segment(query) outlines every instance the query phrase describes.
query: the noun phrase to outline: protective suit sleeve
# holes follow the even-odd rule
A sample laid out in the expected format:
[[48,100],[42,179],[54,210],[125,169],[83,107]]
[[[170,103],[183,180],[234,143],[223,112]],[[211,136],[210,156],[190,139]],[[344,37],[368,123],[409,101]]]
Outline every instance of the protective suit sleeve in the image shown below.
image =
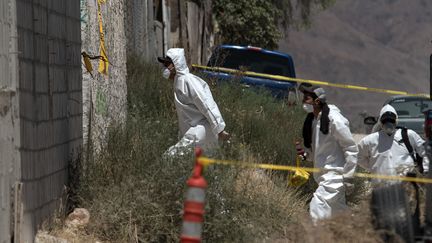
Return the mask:
[[309,161],[313,161],[313,154],[311,149],[310,148],[306,148],[305,146],[304,151],[305,149],[306,160]]
[[366,140],[364,137],[358,144],[358,149],[357,164],[363,168],[370,171],[369,160],[370,155],[369,154],[369,149],[367,143],[366,145]]
[[427,156],[424,156],[423,159],[423,165],[424,173],[428,173],[429,169],[429,160]]
[[425,146],[425,141],[415,132],[411,130],[408,130],[408,135],[410,142],[414,149],[416,153],[423,157],[423,166],[424,172],[428,172],[429,168],[429,161],[426,155]]
[[194,77],[187,81],[189,88],[190,94],[195,106],[196,106],[201,113],[205,116],[209,123],[211,127],[213,134],[217,136],[220,132],[224,131],[225,127],[226,126],[218,107],[214,100],[210,90],[207,84],[203,81],[202,83],[194,79],[198,79]]
[[343,176],[346,178],[352,178],[356,168],[357,162],[358,149],[356,144],[350,131],[348,122],[345,118],[341,117],[334,117],[332,124],[332,128],[334,136],[336,140],[342,149],[346,162],[343,171]]

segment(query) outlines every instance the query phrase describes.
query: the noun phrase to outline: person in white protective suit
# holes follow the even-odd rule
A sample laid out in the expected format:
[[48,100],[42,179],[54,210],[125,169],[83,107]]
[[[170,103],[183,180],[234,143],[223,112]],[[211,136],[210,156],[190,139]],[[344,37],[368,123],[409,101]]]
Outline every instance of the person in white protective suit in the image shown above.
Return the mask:
[[314,173],[314,178],[318,185],[316,190],[310,203],[310,214],[315,223],[319,219],[329,218],[337,213],[348,210],[345,198],[346,186],[350,185],[356,166],[358,149],[349,128],[349,121],[342,115],[337,107],[326,103],[326,95],[323,88],[302,82],[298,89],[304,94],[303,101],[303,108],[308,114],[305,120],[303,128],[303,138],[305,149],[304,159],[313,160],[315,168],[323,169],[322,171]]
[[186,150],[198,146],[204,149],[204,151],[212,150],[218,146],[218,139],[223,140],[228,140],[231,135],[224,130],[226,126],[218,107],[214,100],[209,87],[205,81],[189,72],[183,48],[170,48],[167,52],[165,57],[158,57],[158,61],[162,63],[165,67],[163,74],[166,79],[174,80],[174,99],[179,123],[180,141],[176,144],[170,147],[166,153],[170,156],[181,154]]
[[[425,173],[427,172],[429,163],[426,154],[424,145],[425,141],[413,130],[407,129],[407,133],[410,145],[412,146],[414,153],[411,155],[403,140],[401,128],[397,128],[397,122],[398,116],[396,111],[392,106],[387,104],[381,109],[379,118],[378,131],[368,135],[361,140],[358,145],[359,152],[358,155],[358,165],[373,173],[386,175],[403,176],[407,175],[407,173],[415,171],[416,164],[413,157],[415,153],[424,158],[423,159],[422,165]],[[376,186],[385,183],[391,183],[396,181],[382,181],[378,179],[375,179],[371,182]]]

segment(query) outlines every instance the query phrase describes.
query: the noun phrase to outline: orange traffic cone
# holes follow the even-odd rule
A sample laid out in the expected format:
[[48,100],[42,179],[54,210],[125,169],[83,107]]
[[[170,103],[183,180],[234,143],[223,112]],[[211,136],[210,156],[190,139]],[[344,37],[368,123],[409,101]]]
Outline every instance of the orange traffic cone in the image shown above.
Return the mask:
[[195,165],[192,176],[187,180],[188,189],[186,193],[186,198],[184,204],[183,224],[180,238],[182,243],[197,243],[201,242],[202,231],[202,227],[204,219],[205,195],[205,190],[207,186],[207,182],[202,175],[203,168],[202,164],[198,163],[198,160],[202,153],[202,150],[199,148],[195,148]]

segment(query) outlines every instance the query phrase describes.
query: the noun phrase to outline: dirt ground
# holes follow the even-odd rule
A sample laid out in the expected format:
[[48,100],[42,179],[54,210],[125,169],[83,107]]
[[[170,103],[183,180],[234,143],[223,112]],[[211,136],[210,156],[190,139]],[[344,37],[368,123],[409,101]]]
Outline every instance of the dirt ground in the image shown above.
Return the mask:
[[[308,214],[298,215],[298,221],[291,225],[287,226],[286,231],[286,238],[280,239],[272,239],[267,242],[283,243],[284,242],[304,242],[309,243],[318,242],[322,243],[345,242],[367,243],[378,242],[384,242],[380,235],[387,232],[381,232],[374,229],[369,208],[369,201],[365,200],[359,204],[356,208],[353,208],[351,212],[335,216],[334,218],[327,220],[319,221],[315,226],[312,222]],[[385,242],[404,242],[397,237],[391,234],[390,240]]]
[[[315,226],[312,222],[308,213],[307,212],[303,212],[296,216],[297,222],[287,226],[285,230],[285,236],[272,238],[258,242],[273,242],[277,243],[294,242],[298,242],[313,243],[317,242],[324,243],[345,242],[356,243],[377,243],[384,242],[380,237],[380,233],[385,233],[383,232],[376,231],[373,227],[367,199],[361,203],[349,213],[339,215],[329,220],[319,221]],[[62,231],[58,231],[54,233],[57,237],[68,240],[68,242],[74,242],[78,243],[85,242],[101,242],[94,237],[87,234],[84,229],[82,232],[71,232],[67,229]],[[385,242],[404,242],[395,236],[391,240]]]

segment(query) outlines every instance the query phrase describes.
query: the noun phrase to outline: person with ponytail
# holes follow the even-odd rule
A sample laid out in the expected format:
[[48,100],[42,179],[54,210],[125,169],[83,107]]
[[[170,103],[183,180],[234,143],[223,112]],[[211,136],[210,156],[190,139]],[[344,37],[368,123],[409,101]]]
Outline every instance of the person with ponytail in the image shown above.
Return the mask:
[[350,130],[348,120],[344,117],[336,106],[327,104],[326,94],[323,88],[306,83],[302,83],[298,88],[303,94],[303,109],[308,113],[305,120],[303,128],[303,140],[305,148],[303,157],[314,162],[314,167],[322,170],[314,174],[314,178],[318,186],[310,203],[310,215],[314,221],[321,219],[329,218],[337,213],[346,211],[348,208],[345,198],[345,194],[347,185],[352,185],[351,181],[356,168],[358,150]]

